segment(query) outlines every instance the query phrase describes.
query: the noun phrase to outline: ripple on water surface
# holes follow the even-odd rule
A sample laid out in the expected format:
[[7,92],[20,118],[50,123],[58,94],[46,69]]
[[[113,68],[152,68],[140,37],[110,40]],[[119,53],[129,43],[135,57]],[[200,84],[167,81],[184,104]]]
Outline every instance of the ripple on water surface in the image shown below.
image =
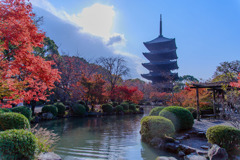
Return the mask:
[[85,159],[89,160],[93,159],[104,160],[108,159],[111,160],[154,160],[158,155],[165,156],[176,156],[162,151],[156,150],[141,141],[141,137],[139,133],[140,129],[140,121],[143,115],[130,115],[128,116],[112,116],[100,118],[75,118],[63,119],[41,123],[40,126],[46,128],[53,130],[62,138],[58,143],[54,151],[61,156],[65,160],[81,160]]

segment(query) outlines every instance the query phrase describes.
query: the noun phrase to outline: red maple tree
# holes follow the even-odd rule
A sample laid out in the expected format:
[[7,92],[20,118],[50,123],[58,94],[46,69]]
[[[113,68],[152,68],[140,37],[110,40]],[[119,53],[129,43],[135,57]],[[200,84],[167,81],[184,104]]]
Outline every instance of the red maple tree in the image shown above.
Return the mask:
[[[45,100],[47,94],[50,90],[54,88],[54,82],[59,81],[60,76],[58,70],[52,68],[53,62],[51,61],[46,61],[42,58],[33,54],[33,47],[42,47],[43,37],[44,39],[44,33],[37,28],[34,23],[33,19],[34,15],[32,11],[31,3],[27,2],[24,0],[2,0],[0,3],[0,64],[0,80],[4,86],[0,86],[7,88],[10,94],[6,97],[1,97],[9,99],[13,100],[7,102],[11,103],[18,103],[22,101],[30,102],[32,100],[39,101],[37,100],[41,99]],[[10,107],[10,105],[3,105],[2,103],[2,107]]]

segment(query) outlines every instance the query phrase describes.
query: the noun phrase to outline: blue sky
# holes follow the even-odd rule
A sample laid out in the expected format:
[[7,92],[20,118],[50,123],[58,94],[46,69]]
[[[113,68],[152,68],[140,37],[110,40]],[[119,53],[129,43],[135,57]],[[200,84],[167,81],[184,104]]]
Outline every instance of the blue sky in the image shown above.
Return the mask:
[[170,38],[176,38],[177,52],[179,58],[178,63],[179,67],[178,72],[180,76],[189,74],[205,80],[211,78],[216,68],[220,62],[238,60],[240,59],[240,42],[239,38],[240,34],[240,0],[183,0],[179,1],[167,0],[73,0],[29,0],[33,3],[34,9],[39,16],[43,15],[44,19],[43,30],[60,46],[60,50],[70,55],[74,55],[78,52],[80,56],[92,60],[101,56],[114,56],[118,55],[125,56],[131,69],[131,76],[128,78],[139,78],[141,73],[149,72],[140,65],[147,61],[141,53],[147,51],[143,44],[143,42],[152,40],[158,36],[159,32],[159,15],[163,14],[163,36]]

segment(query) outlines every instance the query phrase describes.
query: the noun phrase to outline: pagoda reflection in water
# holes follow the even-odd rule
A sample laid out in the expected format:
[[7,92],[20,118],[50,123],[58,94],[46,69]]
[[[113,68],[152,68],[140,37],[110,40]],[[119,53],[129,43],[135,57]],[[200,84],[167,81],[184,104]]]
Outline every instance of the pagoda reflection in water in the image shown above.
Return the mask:
[[177,47],[176,46],[175,39],[167,38],[162,35],[162,17],[160,17],[160,35],[156,38],[148,42],[144,42],[145,47],[150,51],[142,54],[151,62],[142,64],[145,68],[149,70],[149,74],[142,74],[141,76],[146,79],[151,80],[154,85],[158,86],[158,89],[162,91],[171,91],[173,87],[173,81],[177,79],[178,79],[178,73],[174,73],[171,71],[178,69],[177,60],[177,56],[176,51]]

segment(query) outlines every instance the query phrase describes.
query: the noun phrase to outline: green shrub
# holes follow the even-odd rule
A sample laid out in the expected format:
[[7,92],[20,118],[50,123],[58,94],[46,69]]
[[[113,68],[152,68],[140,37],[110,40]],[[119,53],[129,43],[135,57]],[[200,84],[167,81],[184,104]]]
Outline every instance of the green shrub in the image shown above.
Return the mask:
[[112,105],[114,107],[115,107],[119,104],[117,102],[113,102]]
[[205,106],[200,107],[200,110],[213,110],[213,106],[207,105]]
[[73,113],[76,115],[83,116],[85,114],[86,110],[85,106],[84,106],[80,104],[74,104],[72,107]]
[[89,109],[90,110],[88,106],[85,102],[86,101],[80,100],[79,99],[78,104],[79,104],[83,105],[85,108],[87,113],[88,111],[89,113]]
[[129,110],[132,110],[134,113],[136,110],[136,105],[134,104],[130,104],[129,106]]
[[14,130],[9,130],[2,132],[0,132],[0,153],[1,159],[6,160],[27,160],[34,159],[34,155],[36,150],[37,150],[37,140],[35,136],[30,132],[22,129],[18,130],[19,129],[12,129]]
[[42,112],[44,113],[48,113],[49,112],[53,114],[55,116],[59,115],[58,114],[58,108],[56,106],[52,105],[46,105],[42,108]]
[[158,116],[160,111],[166,107],[156,107],[154,108],[150,111],[149,116]]
[[103,104],[102,107],[103,112],[106,113],[111,113],[113,110],[113,108],[111,104]]
[[66,108],[64,104],[60,102],[58,102],[54,104],[55,108],[56,106],[58,111],[58,116],[64,116],[65,114]]
[[191,112],[194,119],[198,118],[197,117],[197,110],[195,109],[196,108],[190,107],[185,108]]
[[32,112],[30,108],[25,106],[21,106],[19,107],[15,107],[10,110],[13,112],[20,113],[24,115],[25,117],[26,115],[26,119],[27,117],[30,121],[32,117]]
[[0,108],[0,113],[11,112],[12,112],[10,109],[6,108]]
[[129,104],[127,102],[123,102],[122,104],[121,102],[121,107],[122,105],[124,110],[129,110]]
[[207,138],[210,143],[219,145],[220,147],[224,148],[228,151],[234,150],[236,147],[240,147],[240,130],[237,129],[233,127],[220,125],[216,125],[216,126],[211,127],[207,129],[206,136]]
[[121,105],[117,105],[119,106],[116,106],[116,112],[119,113],[119,112],[123,112],[123,107]]
[[169,107],[165,107],[159,114],[159,116],[162,116],[169,119],[173,122],[174,125],[176,130],[178,131],[180,130],[184,130],[191,129],[193,125],[194,121],[194,119],[191,113],[191,112],[186,109],[182,107],[175,106],[171,106]]
[[160,116],[145,116],[141,121],[141,128],[140,132],[142,137],[142,140],[148,142],[155,137],[158,138],[162,138],[166,136],[171,136],[173,135],[175,131],[173,123],[168,119]]
[[4,113],[0,114],[0,130],[2,131],[10,129],[30,129],[30,125],[29,120],[23,115],[18,113],[10,112],[6,112],[8,113]]

